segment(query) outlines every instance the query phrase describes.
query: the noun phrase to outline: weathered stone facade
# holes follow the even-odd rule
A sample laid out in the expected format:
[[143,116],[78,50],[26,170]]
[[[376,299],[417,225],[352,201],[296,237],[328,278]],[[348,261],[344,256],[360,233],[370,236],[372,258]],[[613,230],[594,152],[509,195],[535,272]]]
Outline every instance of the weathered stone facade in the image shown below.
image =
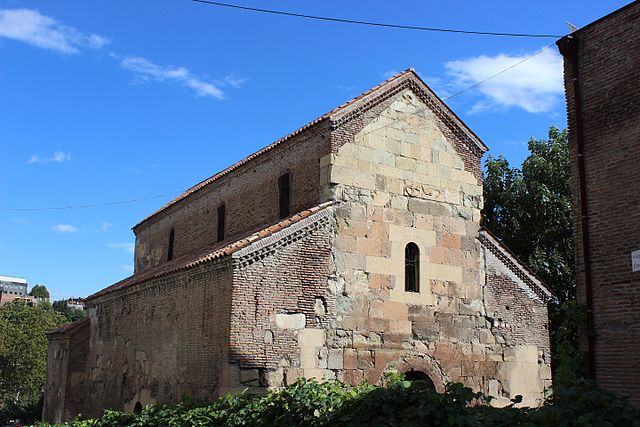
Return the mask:
[[600,386],[622,395],[629,395],[636,404],[640,404],[640,278],[640,270],[633,271],[632,252],[640,250],[640,215],[637,209],[640,202],[640,183],[637,178],[640,160],[640,2],[636,1],[557,41],[564,58],[564,77],[569,129],[569,153],[571,162],[574,221],[574,234],[576,245],[576,272],[578,301],[588,307],[591,331],[581,334],[581,347],[589,353],[589,370]]
[[[500,242],[479,227],[482,192],[480,159],[486,147],[409,69],[197,186],[133,228],[136,235],[136,274],[88,298],[90,320],[50,335],[49,372],[44,417],[55,421],[79,413],[93,417],[104,407],[132,410],[136,403],[175,401],[185,394],[210,399],[232,390],[285,386],[300,377],[337,378],[355,385],[364,379],[380,384],[386,371],[397,370],[427,377],[440,392],[448,381],[459,381],[494,396],[499,406],[520,393],[528,405],[538,404],[551,385],[546,303],[552,295]],[[57,349],[86,330],[84,365],[71,367]],[[278,220],[279,179],[285,172],[291,175],[291,217]],[[227,210],[225,240],[216,244],[217,208],[223,202]],[[416,261],[408,271],[405,249],[410,242],[419,250]],[[408,274],[415,279],[415,289],[406,290]]]

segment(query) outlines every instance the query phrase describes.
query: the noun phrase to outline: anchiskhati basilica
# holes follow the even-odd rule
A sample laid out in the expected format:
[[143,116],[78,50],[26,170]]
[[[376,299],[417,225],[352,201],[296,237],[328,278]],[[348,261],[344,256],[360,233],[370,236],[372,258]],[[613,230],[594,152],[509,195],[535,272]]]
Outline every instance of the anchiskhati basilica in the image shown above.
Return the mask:
[[301,377],[379,383],[387,371],[403,371],[409,379],[424,379],[441,392],[447,382],[461,382],[496,398],[492,404],[503,405],[519,393],[527,406],[540,403],[551,384],[547,305],[553,295],[496,237],[479,225],[483,191],[481,157],[487,149],[481,140],[441,101],[411,69],[397,75],[194,186],[135,226],[135,274],[86,298],[89,317],[49,332],[44,419],[51,422],[100,415],[104,408],[132,411],[150,403],[174,402],[186,396],[210,399],[237,390],[284,386]]

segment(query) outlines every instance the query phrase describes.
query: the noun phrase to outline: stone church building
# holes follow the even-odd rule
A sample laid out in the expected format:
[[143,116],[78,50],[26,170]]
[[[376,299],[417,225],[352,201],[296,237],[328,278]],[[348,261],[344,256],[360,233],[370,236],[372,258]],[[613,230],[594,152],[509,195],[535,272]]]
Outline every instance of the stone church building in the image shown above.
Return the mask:
[[548,289],[491,233],[479,227],[482,198],[481,156],[487,149],[481,140],[439,99],[413,71],[408,69],[198,184],[135,225],[135,274],[86,298],[89,317],[50,332],[44,414],[46,421],[98,416],[104,408],[133,411],[150,403],[174,402],[185,396],[213,399],[227,392],[287,385],[301,377],[325,379],[336,378],[351,384],[383,382],[386,371],[404,371],[409,379],[425,379],[441,392],[447,382],[459,382],[496,397],[499,406],[520,393],[527,405],[537,405],[551,385],[547,304],[552,297]]

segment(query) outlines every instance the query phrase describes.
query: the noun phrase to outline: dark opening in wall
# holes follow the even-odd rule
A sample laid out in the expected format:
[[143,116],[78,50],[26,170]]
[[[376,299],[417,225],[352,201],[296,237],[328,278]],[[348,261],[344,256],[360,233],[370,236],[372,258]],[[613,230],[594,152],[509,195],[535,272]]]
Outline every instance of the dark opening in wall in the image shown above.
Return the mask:
[[425,383],[428,388],[435,391],[435,386],[433,382],[426,373],[419,371],[410,370],[412,371],[405,372],[405,379],[408,381],[420,381]]
[[142,405],[140,401],[137,401],[135,405],[133,410],[134,414],[140,414],[143,408],[142,409]]
[[173,249],[174,243],[175,231],[172,227],[169,237],[168,249],[167,254],[167,261],[169,261],[173,259]]
[[405,291],[410,292],[419,292],[419,248],[415,243],[411,242],[405,246]]
[[290,173],[287,172],[280,176],[279,181],[279,218],[282,219],[288,217],[290,214],[291,195],[290,194]]
[[217,241],[220,242],[224,240],[225,234],[225,229],[226,211],[225,204],[221,204],[217,210]]

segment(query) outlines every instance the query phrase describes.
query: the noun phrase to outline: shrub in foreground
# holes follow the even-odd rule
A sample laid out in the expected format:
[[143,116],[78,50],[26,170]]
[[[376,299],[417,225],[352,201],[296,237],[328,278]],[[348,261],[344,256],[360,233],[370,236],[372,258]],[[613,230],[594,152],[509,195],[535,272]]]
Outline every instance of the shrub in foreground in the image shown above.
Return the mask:
[[[62,425],[69,427],[130,427],[245,426],[294,427],[301,426],[469,426],[476,427],[524,426],[528,427],[539,426],[569,427],[576,426],[640,426],[640,410],[619,397],[599,389],[591,382],[582,380],[560,390],[539,408],[515,408],[520,399],[514,399],[507,408],[494,408],[489,405],[491,399],[460,384],[449,384],[445,393],[435,393],[423,382],[410,382],[397,378],[390,381],[386,387],[378,387],[365,383],[355,388],[336,381],[320,382],[302,379],[288,387],[260,395],[245,393],[227,395],[210,404],[194,401],[184,401],[178,404],[148,406],[138,415],[107,410],[101,418],[89,420],[75,420]],[[39,423],[38,427],[45,427],[49,424]]]

